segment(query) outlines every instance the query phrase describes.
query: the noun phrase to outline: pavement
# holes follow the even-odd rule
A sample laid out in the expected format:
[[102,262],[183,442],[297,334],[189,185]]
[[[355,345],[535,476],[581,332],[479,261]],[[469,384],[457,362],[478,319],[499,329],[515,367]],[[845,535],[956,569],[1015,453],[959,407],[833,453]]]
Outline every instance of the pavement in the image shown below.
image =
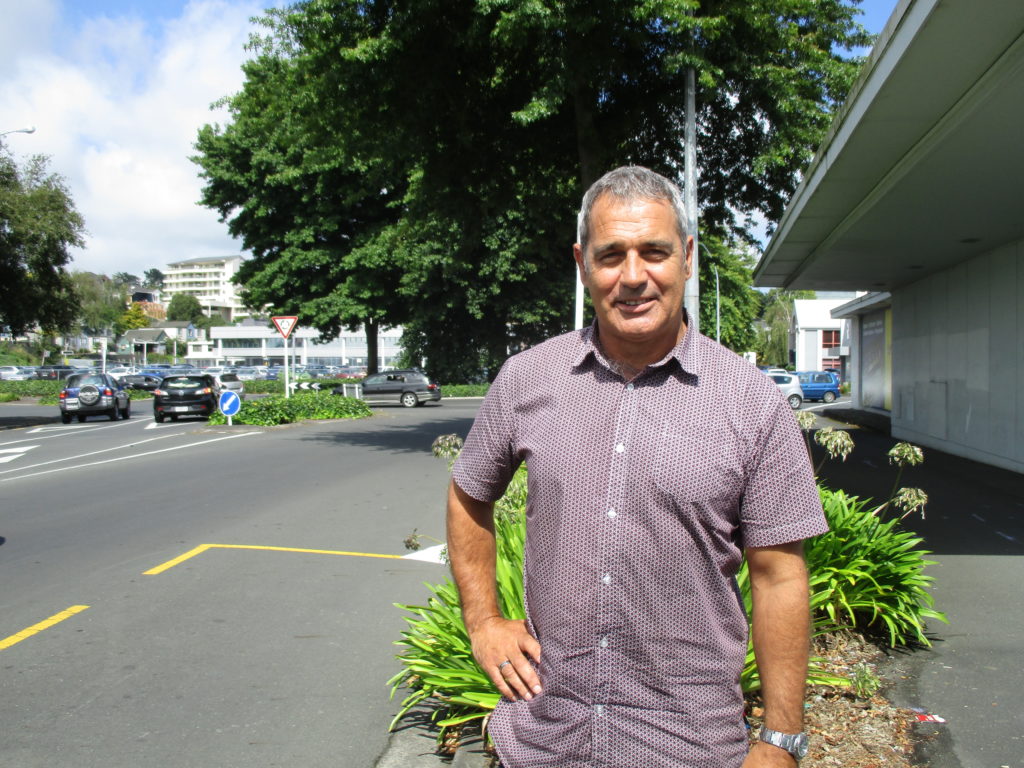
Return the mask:
[[[930,499],[924,517],[908,517],[903,523],[922,537],[936,564],[926,571],[936,579],[933,590],[937,609],[946,613],[950,624],[934,622],[927,627],[932,647],[891,652],[882,667],[884,679],[893,681],[885,693],[895,704],[937,716],[946,722],[923,722],[914,726],[918,739],[917,761],[932,768],[1024,768],[1024,709],[1019,692],[1024,685],[1019,658],[1024,639],[1024,613],[1020,609],[1019,586],[1024,580],[1024,476],[927,448],[923,465],[905,470],[899,485],[924,488]],[[826,461],[819,475],[824,483],[858,496],[887,500],[897,474],[885,456],[895,442],[889,435],[888,419],[843,407],[816,408],[822,424],[850,430],[856,446],[846,462]],[[476,737],[459,749],[452,763],[432,752],[435,733],[425,716],[392,736],[389,746],[374,768],[491,768],[492,763]]]

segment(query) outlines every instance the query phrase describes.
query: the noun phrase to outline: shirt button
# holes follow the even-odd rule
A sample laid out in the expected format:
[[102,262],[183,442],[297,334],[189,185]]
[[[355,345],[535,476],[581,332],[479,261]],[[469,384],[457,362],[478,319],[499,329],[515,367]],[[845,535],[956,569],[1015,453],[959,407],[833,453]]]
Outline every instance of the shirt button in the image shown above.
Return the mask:
[[601,580],[603,584],[608,585],[612,583],[612,577],[610,573],[606,573],[601,576]]
[[625,446],[623,443],[619,443],[615,445],[615,450],[617,453],[621,453],[625,451]]
[[612,508],[607,511],[607,517],[612,518],[616,517],[617,513],[615,509],[613,508]]
[[594,709],[596,715],[600,716],[604,714],[605,708],[603,704],[597,704]]
[[603,648],[607,648],[609,644],[608,636],[602,636],[599,641],[599,647]]
[[631,382],[626,385],[626,389],[629,391],[633,391],[634,389],[634,384]]

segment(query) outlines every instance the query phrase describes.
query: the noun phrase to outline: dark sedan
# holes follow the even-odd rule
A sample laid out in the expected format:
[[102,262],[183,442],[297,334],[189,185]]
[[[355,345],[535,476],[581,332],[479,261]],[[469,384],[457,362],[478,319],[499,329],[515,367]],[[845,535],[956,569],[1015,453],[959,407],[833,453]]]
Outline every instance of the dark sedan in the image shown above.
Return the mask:
[[180,416],[187,415],[209,417],[217,408],[218,391],[214,377],[208,374],[193,374],[189,375],[167,375],[154,391],[154,417],[156,422],[161,423],[167,418],[176,421]]
[[153,369],[145,369],[137,373],[124,375],[122,378],[123,383],[130,388],[138,390],[152,391],[156,390],[167,373],[166,371]]

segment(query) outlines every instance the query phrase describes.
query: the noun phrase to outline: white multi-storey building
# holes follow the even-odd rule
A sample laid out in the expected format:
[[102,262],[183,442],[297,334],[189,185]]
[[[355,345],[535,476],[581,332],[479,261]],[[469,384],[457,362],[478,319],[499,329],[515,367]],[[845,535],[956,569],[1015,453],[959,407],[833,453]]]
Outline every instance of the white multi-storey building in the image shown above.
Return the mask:
[[[198,366],[221,365],[282,365],[285,357],[285,343],[277,329],[247,320],[244,325],[212,327],[209,332],[209,339],[189,342],[187,362]],[[363,327],[356,331],[343,330],[337,337],[325,342],[320,342],[320,333],[316,329],[299,326],[292,332],[288,344],[288,356],[296,364],[351,365],[368,365],[367,337]],[[378,333],[378,367],[385,368],[395,365],[402,351],[401,344],[402,327],[381,329]]]
[[164,282],[161,292],[166,305],[176,294],[184,294],[196,297],[206,314],[211,317],[220,316],[225,322],[231,322],[251,314],[243,305],[238,294],[238,287],[230,281],[238,271],[242,261],[241,256],[225,256],[189,259],[168,264],[165,271]]

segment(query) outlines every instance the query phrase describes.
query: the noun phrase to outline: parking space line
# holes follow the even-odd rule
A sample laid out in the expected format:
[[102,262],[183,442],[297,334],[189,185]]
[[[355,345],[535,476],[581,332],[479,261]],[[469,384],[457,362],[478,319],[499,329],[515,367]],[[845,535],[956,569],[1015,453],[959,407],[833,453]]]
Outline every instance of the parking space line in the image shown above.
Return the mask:
[[23,630],[0,641],[0,650],[8,648],[18,643],[79,613],[89,608],[87,605],[75,605],[45,620]]
[[[8,470],[0,471],[0,474],[6,474],[16,472],[23,472],[27,470],[53,464],[71,461],[113,451],[122,450],[153,441],[170,437],[174,435],[167,435],[162,437],[157,437],[141,440],[136,440],[130,443],[85,453],[38,463],[31,465],[23,466]],[[0,449],[0,454],[5,450],[18,450],[16,449]]]
[[404,559],[398,555],[316,549],[257,545],[209,544],[202,544],[177,557],[153,568],[143,572],[143,575],[158,575],[181,563],[206,551],[212,549],[256,550],[314,554],[319,554],[388,559]]

